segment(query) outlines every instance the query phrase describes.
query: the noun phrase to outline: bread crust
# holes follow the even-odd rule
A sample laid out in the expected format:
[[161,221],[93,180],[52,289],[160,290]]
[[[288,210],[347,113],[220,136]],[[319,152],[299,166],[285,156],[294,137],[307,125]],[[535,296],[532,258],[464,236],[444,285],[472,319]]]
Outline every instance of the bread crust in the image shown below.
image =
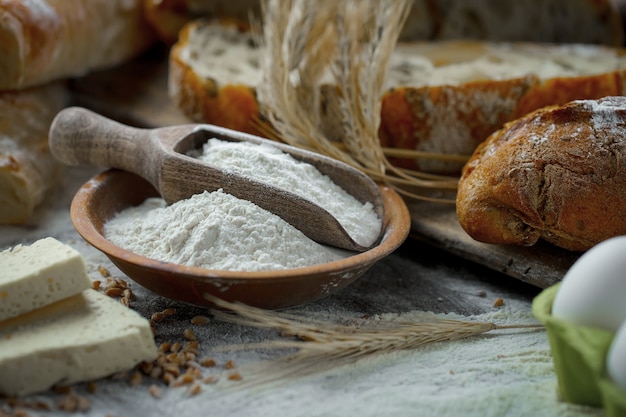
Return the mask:
[[1,0],[0,5],[0,90],[24,88],[43,84],[52,80],[82,75],[90,71],[116,65],[137,55],[154,42],[155,38],[153,31],[143,17],[143,0]]
[[62,171],[62,165],[53,158],[49,150],[48,141],[48,129],[54,117],[69,101],[69,94],[65,84],[58,82],[23,90],[0,93],[0,224],[24,224],[31,218],[35,209],[58,184]]
[[572,251],[584,251],[596,244],[611,237],[626,234],[626,154],[626,97],[607,97],[597,100],[577,100],[564,105],[542,108],[507,124],[480,144],[463,170],[458,189],[456,207],[459,222],[465,231],[476,240],[487,243],[531,246],[541,239]]

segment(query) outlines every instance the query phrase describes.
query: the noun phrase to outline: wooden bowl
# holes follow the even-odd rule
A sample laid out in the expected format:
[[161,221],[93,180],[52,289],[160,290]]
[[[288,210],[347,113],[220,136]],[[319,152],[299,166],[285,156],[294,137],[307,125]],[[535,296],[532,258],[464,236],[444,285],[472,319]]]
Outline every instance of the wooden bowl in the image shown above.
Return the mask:
[[140,204],[147,198],[159,196],[153,186],[137,175],[118,170],[108,170],[92,178],[79,189],[72,202],[70,212],[73,224],[78,233],[90,244],[105,254],[122,271],[134,281],[153,292],[168,298],[202,307],[214,307],[204,294],[208,294],[231,302],[236,301],[260,308],[274,309],[290,307],[320,299],[347,286],[368,270],[374,263],[393,252],[408,236],[411,224],[409,212],[401,197],[393,190],[384,186],[380,187],[384,202],[384,232],[380,243],[370,250],[333,262],[295,269],[256,272],[213,270],[158,261],[130,252],[111,243],[103,234],[104,224],[116,214],[126,208]]

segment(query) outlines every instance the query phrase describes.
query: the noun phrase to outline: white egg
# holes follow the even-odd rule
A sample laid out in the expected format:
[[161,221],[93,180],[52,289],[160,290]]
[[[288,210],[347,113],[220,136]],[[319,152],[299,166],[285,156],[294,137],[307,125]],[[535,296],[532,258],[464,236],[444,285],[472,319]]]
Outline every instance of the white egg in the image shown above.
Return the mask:
[[602,242],[585,252],[571,267],[562,280],[561,285],[555,297],[552,308],[552,315],[576,324],[601,328],[615,332],[626,319],[626,236],[619,236]]
[[620,387],[626,390],[626,321],[624,321],[618,330],[613,340],[608,352],[606,362],[607,371],[612,380]]

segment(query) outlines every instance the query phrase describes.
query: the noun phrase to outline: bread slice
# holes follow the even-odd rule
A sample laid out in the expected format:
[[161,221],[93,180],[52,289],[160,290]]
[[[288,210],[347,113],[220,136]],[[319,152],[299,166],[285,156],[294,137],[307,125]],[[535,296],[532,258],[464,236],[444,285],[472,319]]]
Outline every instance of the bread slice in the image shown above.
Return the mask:
[[17,317],[0,322],[0,393],[9,396],[22,396],[39,392],[54,387],[67,386],[77,382],[93,380],[131,369],[140,362],[156,360],[158,353],[149,321],[116,300],[92,289],[88,289],[78,294]]
[[69,101],[69,91],[62,81],[28,89],[0,93],[0,224],[24,224],[31,218],[35,209],[57,185],[63,171],[62,165],[54,159],[49,150],[48,141],[48,129],[54,117]]
[[86,271],[85,261],[78,251],[67,245],[51,237],[47,237],[38,240],[30,245],[18,245],[0,252],[0,268],[3,272],[0,278],[0,322],[9,318],[18,316],[77,294],[87,289],[91,288],[92,284]]
[[626,97],[606,97],[598,100],[577,100],[564,105],[542,108],[519,119],[508,123],[479,146],[463,170],[457,193],[456,208],[460,224],[470,236],[480,242],[531,246],[541,239],[571,251],[583,251],[608,238],[626,234],[626,166],[623,162],[626,158]]
[[[574,99],[589,99],[626,94],[626,57],[624,49],[606,46],[573,44],[567,45],[470,41],[435,41],[429,42],[402,42],[398,44],[391,61],[388,77],[388,90],[382,98],[381,124],[379,134],[383,146],[438,153],[470,155],[479,143],[507,122],[546,105],[563,104]],[[261,79],[259,64],[260,49],[255,46],[253,36],[241,26],[227,25],[213,21],[197,20],[186,25],[179,40],[172,48],[170,58],[169,91],[175,105],[194,121],[211,123],[260,135],[264,131],[258,127],[261,119],[255,89]],[[395,159],[394,163],[398,166],[440,173],[459,173],[463,163],[428,159],[412,160]]]
[[259,57],[260,49],[256,46],[248,25],[234,20],[216,21],[197,20],[185,26],[178,41],[170,51],[168,83],[169,94],[176,106],[193,121],[209,123],[253,134],[261,134],[254,121],[260,119],[259,106],[256,97],[255,89],[261,78]]
[[82,75],[89,71],[116,65],[144,51],[156,38],[150,26],[144,18],[142,0],[113,1],[109,0],[5,0],[0,2],[0,90],[23,88],[43,84],[52,80]]
[[[515,41],[569,43],[589,43],[622,46],[624,38],[623,29],[619,11],[612,0],[518,0],[514,1],[492,0],[413,0],[412,8],[401,34],[401,40],[435,40],[468,39],[499,41]],[[165,42],[173,43],[177,40],[180,31],[186,23],[197,18],[234,18],[246,21],[251,16],[260,17],[260,0],[144,0],[147,18]]]
[[[380,136],[383,146],[411,149],[434,153],[471,154],[478,144],[506,123],[539,108],[550,105],[559,105],[577,99],[593,99],[626,94],[626,49],[605,46],[573,44],[566,45],[524,43],[501,43],[470,41],[443,41],[426,43],[404,43],[398,45],[391,66],[389,79],[390,89],[382,100]],[[425,171],[453,173],[461,169],[463,164],[424,159],[418,160],[394,160],[396,165]]]

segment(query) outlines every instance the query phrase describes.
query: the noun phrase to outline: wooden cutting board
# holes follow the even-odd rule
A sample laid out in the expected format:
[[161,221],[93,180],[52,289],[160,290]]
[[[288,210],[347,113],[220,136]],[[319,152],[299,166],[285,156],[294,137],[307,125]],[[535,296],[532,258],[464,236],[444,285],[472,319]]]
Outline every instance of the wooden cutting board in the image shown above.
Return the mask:
[[[483,244],[470,238],[460,227],[453,206],[433,203],[408,201],[407,205],[411,213],[412,221],[411,238],[421,240],[461,257],[475,262],[541,288],[545,288],[561,280],[567,270],[579,255],[545,243],[525,248]],[[167,90],[167,50],[157,49],[131,63],[116,69],[94,73],[72,82],[72,89],[74,93],[74,104],[90,108],[104,115],[130,125],[150,128],[191,122],[170,101]],[[419,260],[420,253],[416,253],[415,257]]]

